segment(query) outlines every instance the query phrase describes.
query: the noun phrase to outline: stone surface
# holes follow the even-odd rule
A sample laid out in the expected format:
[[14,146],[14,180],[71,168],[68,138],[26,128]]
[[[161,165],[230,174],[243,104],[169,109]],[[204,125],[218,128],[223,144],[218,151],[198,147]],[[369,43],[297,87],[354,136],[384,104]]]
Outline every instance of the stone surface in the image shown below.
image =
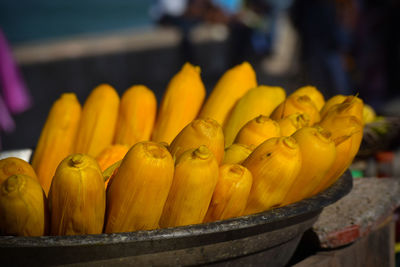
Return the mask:
[[367,235],[361,238],[349,245],[335,249],[326,250],[322,250],[290,266],[295,267],[307,267],[311,266],[316,267],[338,266],[343,267],[380,267],[384,266],[391,267],[395,267],[395,253],[394,248],[395,224],[391,217],[389,217],[379,228],[374,230]]
[[400,178],[360,178],[354,180],[353,189],[349,194],[332,205],[324,208],[317,221],[314,225],[312,229],[317,235],[322,248],[334,248],[349,244],[362,237],[367,235],[371,231],[377,228],[387,217],[391,215],[396,208],[400,206]]

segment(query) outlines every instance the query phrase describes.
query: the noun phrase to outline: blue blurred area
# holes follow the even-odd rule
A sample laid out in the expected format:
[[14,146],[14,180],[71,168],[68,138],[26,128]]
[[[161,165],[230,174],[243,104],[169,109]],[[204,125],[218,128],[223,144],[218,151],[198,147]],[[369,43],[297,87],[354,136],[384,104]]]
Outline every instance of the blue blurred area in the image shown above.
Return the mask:
[[86,0],[82,1],[78,0],[16,0],[0,0],[0,26],[5,33],[9,41],[14,44],[30,41],[59,38],[89,33],[100,33],[128,29],[134,27],[148,25],[151,23],[148,11],[152,1],[144,0]]

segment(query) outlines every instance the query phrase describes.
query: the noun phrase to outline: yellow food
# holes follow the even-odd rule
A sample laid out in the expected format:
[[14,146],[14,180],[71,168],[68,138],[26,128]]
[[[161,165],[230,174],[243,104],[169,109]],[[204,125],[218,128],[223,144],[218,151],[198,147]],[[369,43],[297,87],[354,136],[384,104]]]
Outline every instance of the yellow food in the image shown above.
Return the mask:
[[339,94],[337,94],[327,100],[324,105],[320,111],[321,118],[323,118],[326,114],[332,107],[345,101],[348,96]]
[[128,151],[130,147],[126,145],[116,144],[108,146],[104,149],[100,153],[96,158],[97,161],[102,172],[103,172],[109,167],[116,162],[122,160]]
[[333,117],[329,120],[325,118],[320,124],[323,128],[329,130],[332,134],[331,138],[335,142],[336,148],[336,155],[334,163],[326,175],[323,182],[314,190],[313,195],[327,188],[335,182],[348,168],[352,162],[358,151],[363,137],[363,124],[356,116],[339,116],[337,117]]
[[123,160],[120,160],[111,165],[106,169],[103,171],[103,175],[105,183],[105,188],[107,188],[109,183],[110,183],[112,179],[116,174],[122,161]]
[[47,234],[48,226],[48,214],[46,197],[42,188],[37,179],[22,174],[12,175],[3,182],[0,188],[0,233],[4,235],[31,236],[41,236]]
[[252,186],[252,176],[249,170],[242,166],[237,164],[225,164],[220,166],[219,171],[219,177],[212,198],[211,202],[204,220],[204,222],[209,222],[237,217],[242,215],[246,206],[248,197]]
[[283,201],[295,179],[298,175],[301,167],[302,158],[299,146],[294,138],[290,137],[276,137],[267,140],[256,148],[242,164],[245,167],[252,173],[253,178],[253,182],[247,205],[244,214],[246,215],[261,212],[282,205]]
[[284,136],[289,136],[291,135],[299,129],[306,126],[310,126],[310,116],[304,113],[295,113],[278,120],[276,121],[279,125],[281,131],[281,135]]
[[358,151],[363,137],[363,125],[377,120],[375,111],[357,96],[336,95],[326,100],[322,93],[313,85],[302,86],[288,95],[282,87],[258,85],[255,70],[247,61],[223,72],[206,100],[206,89],[202,80],[200,67],[187,62],[170,79],[159,106],[154,92],[144,85],[135,85],[128,88],[120,98],[116,90],[108,84],[100,84],[91,91],[82,108],[74,93],[65,93],[55,102],[49,112],[33,155],[32,164],[17,158],[0,159],[0,234],[34,236],[47,235],[81,235],[141,231],[211,222],[263,212],[309,198],[325,190],[338,180],[349,167]]
[[249,90],[257,86],[256,75],[252,66],[247,62],[243,62],[243,63],[233,67],[225,72],[220,78],[204,104],[199,115],[200,118],[210,118],[215,119],[223,127],[231,111],[238,100]]
[[173,182],[160,220],[160,227],[172,227],[179,226],[202,223],[206,214],[209,205],[218,179],[218,163],[213,153],[204,145],[196,149],[188,150],[179,157],[176,162]]
[[271,113],[270,117],[275,120],[279,120],[286,117],[292,114],[303,113],[307,114],[310,118],[310,125],[320,121],[320,115],[319,111],[314,103],[309,96],[305,95],[299,96],[293,95],[286,98],[284,102],[283,102]]
[[81,115],[81,106],[75,94],[73,93],[63,93],[61,97],[54,102],[50,110],[43,128],[40,135],[37,145],[32,158],[32,165],[36,173],[40,183],[47,195],[50,188],[51,182],[57,167],[61,161],[73,151],[76,136]]
[[174,158],[176,159],[187,150],[191,149],[196,148],[202,145],[206,145],[214,154],[219,165],[222,161],[224,156],[224,137],[223,133],[222,128],[215,120],[211,119],[196,119],[189,124],[175,137],[170,146],[169,149]]
[[240,164],[248,157],[255,147],[237,143],[233,143],[233,144],[226,148],[225,149],[224,155],[223,164]]
[[332,166],[336,157],[336,151],[335,144],[330,137],[331,133],[319,127],[303,127],[294,133],[292,136],[298,143],[302,157],[302,165],[299,173],[295,179],[283,202],[283,205],[290,204],[312,196],[314,190],[325,178],[327,173]]
[[138,143],[131,148],[122,161],[117,172],[110,182],[107,189],[107,207],[105,233],[112,233],[154,229],[158,228],[158,223],[171,186],[174,173],[174,162],[170,153],[164,146],[159,143],[148,141]]
[[171,79],[165,92],[160,106],[152,135],[152,140],[158,142],[165,142],[169,144],[183,128],[193,120],[198,114],[205,98],[206,91],[200,75],[200,67],[191,65],[190,63],[186,63],[178,73]]
[[10,176],[12,175],[23,174],[35,179],[37,179],[37,178],[36,174],[32,166],[27,162],[26,161],[19,158],[13,157],[6,157],[8,158],[1,159],[0,162],[0,185]]
[[247,122],[260,115],[269,116],[274,109],[282,102],[283,102],[286,96],[285,90],[281,87],[277,87],[260,85],[260,86],[251,89],[242,97],[238,101],[230,114],[226,123],[224,127],[225,145],[228,146],[232,144],[236,136],[239,131]]
[[157,101],[153,91],[143,85],[135,85],[126,90],[122,96],[121,99],[114,138],[114,143],[131,146],[137,143],[137,142],[150,140],[151,135],[154,125],[157,109]]
[[295,95],[299,96],[306,95],[311,99],[319,111],[321,110],[321,109],[325,104],[325,99],[322,93],[314,86],[307,85],[309,86],[304,86],[299,88],[292,93],[291,95]]
[[93,89],[84,104],[78,130],[77,137],[75,143],[75,153],[85,153],[95,158],[103,149],[112,144],[114,136],[116,123],[117,119],[120,99],[115,89],[109,85],[105,84],[102,84]]
[[340,116],[353,116],[357,117],[363,124],[363,110],[364,104],[362,100],[356,96],[348,96],[343,102],[335,105],[327,111],[325,115],[322,119],[321,121],[324,120],[330,120],[333,118]]
[[71,154],[62,161],[57,168],[55,175],[52,182],[49,194],[49,204],[51,215],[51,235],[72,235],[101,234],[103,229],[105,210],[105,194],[104,179],[101,171],[95,159],[88,155],[82,154]]
[[279,124],[274,120],[266,116],[261,115],[246,123],[240,130],[237,135],[234,142],[236,143],[243,144],[256,147],[263,142],[268,139],[273,137],[277,137],[281,136],[281,132]]

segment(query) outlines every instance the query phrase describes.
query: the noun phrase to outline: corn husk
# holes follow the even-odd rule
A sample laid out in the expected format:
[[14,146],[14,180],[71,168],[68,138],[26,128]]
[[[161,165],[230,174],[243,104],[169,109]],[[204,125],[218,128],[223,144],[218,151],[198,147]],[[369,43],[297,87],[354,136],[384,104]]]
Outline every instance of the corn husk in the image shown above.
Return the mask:
[[9,176],[1,185],[0,190],[0,233],[4,235],[31,236],[41,236],[47,234],[48,226],[48,217],[47,200],[44,192],[37,179],[28,176],[23,174]]
[[54,102],[50,110],[42,130],[35,150],[32,157],[32,165],[38,177],[40,183],[47,195],[51,185],[51,183],[57,167],[63,159],[73,152],[77,132],[81,116],[81,106],[75,94],[73,93],[63,93],[61,97]]
[[120,101],[118,94],[114,88],[107,84],[101,84],[92,90],[84,104],[77,134],[74,153],[83,153],[95,157],[105,148],[112,144],[114,136]]
[[320,111],[321,118],[323,118],[326,114],[332,107],[345,101],[348,96],[340,94],[338,94],[333,96],[326,101],[324,105]]
[[203,145],[196,149],[188,150],[179,157],[176,162],[173,182],[160,221],[160,227],[172,227],[179,226],[202,223],[206,214],[208,208],[218,179],[218,164],[213,152]]
[[62,161],[57,168],[49,193],[49,204],[51,215],[51,235],[75,235],[98,234],[102,233],[104,221],[105,209],[105,196],[104,179],[98,164],[95,159],[88,155],[82,154],[71,154]]
[[325,99],[322,93],[314,86],[307,85],[299,88],[292,93],[291,95],[295,95],[299,96],[306,95],[311,99],[319,111],[321,110],[321,109],[325,104]]
[[332,166],[336,157],[336,151],[335,144],[330,137],[331,133],[319,127],[303,127],[294,133],[292,136],[297,142],[300,148],[302,159],[302,165],[299,173],[287,194],[283,203],[283,205],[290,204],[312,196],[314,190],[325,178],[329,170]]
[[107,207],[105,233],[112,233],[155,229],[159,227],[158,225],[161,214],[171,186],[174,172],[174,162],[171,155],[163,145],[150,141],[144,141],[136,144],[130,149],[122,161],[114,177],[112,177],[107,188]]
[[152,135],[152,140],[156,142],[165,142],[169,144],[184,127],[197,117],[203,103],[206,93],[206,91],[200,75],[200,67],[191,65],[190,63],[186,63],[182,68],[170,81],[162,99]]
[[310,118],[310,125],[320,121],[320,116],[319,111],[314,103],[309,96],[305,95],[299,96],[293,95],[286,98],[284,102],[283,102],[271,113],[270,117],[275,120],[279,120],[293,114],[299,113],[303,114],[303,113],[307,114]]
[[261,212],[282,205],[283,201],[300,170],[302,160],[299,146],[294,138],[290,137],[276,137],[267,140],[256,148],[242,164],[245,167],[252,173],[253,179],[253,183],[244,215]]
[[299,113],[295,113],[285,117],[277,121],[279,125],[281,132],[281,136],[290,136],[299,129],[303,127],[310,126],[310,116],[304,113],[303,114]]
[[222,161],[224,156],[224,137],[223,133],[222,128],[215,120],[211,119],[196,119],[187,125],[174,139],[169,147],[171,153],[175,159],[179,158],[186,150],[197,148],[202,145],[206,145],[214,154],[219,165]]
[[19,158],[13,157],[6,157],[8,158],[0,159],[0,185],[9,177],[12,175],[21,174],[23,174],[35,179],[38,179],[34,170],[32,166],[27,162],[26,161]]
[[242,97],[238,101],[234,107],[224,127],[225,145],[228,146],[232,144],[236,136],[239,131],[247,122],[260,115],[269,116],[274,109],[282,102],[283,102],[286,96],[285,90],[281,87],[277,87],[260,85],[260,86],[251,89]]
[[157,102],[154,92],[144,85],[134,85],[125,91],[122,96],[119,108],[118,116],[114,138],[114,143],[126,145],[130,147],[138,142],[150,140],[151,134],[152,133],[156,117],[157,109]]
[[216,120],[223,128],[229,115],[236,103],[247,91],[257,86],[256,75],[252,66],[247,62],[243,62],[243,63],[233,67],[225,72],[220,78],[204,104],[198,118],[211,118]]
[[237,143],[233,143],[233,144],[226,148],[225,147],[224,158],[222,164],[241,164],[251,153],[254,149],[256,147]]
[[242,215],[246,206],[248,197],[252,186],[252,176],[249,170],[238,164],[225,164],[220,166],[219,171],[219,177],[212,198],[211,202],[204,220],[204,222],[209,222],[237,217]]
[[237,143],[256,147],[267,139],[281,136],[281,132],[279,124],[274,120],[266,116],[261,115],[246,123],[240,130],[237,135],[234,142]]

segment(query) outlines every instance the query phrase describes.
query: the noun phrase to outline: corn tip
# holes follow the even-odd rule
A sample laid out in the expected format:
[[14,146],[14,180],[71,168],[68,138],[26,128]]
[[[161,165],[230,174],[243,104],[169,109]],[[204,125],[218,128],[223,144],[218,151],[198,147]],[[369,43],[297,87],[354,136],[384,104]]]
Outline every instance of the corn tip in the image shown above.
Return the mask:
[[195,150],[194,150],[193,154],[194,156],[199,158],[202,159],[206,159],[210,157],[210,150],[206,147],[208,146],[202,145],[200,147]]
[[236,175],[241,176],[243,175],[244,171],[244,167],[240,165],[236,164],[232,165],[229,169],[229,173],[230,172]]
[[286,136],[282,138],[282,141],[284,145],[291,149],[296,149],[298,146],[296,141],[293,137],[289,136]]
[[166,157],[167,156],[167,152],[166,148],[162,145],[157,143],[147,142],[145,143],[143,143],[143,147],[146,153],[151,157],[161,159]]

